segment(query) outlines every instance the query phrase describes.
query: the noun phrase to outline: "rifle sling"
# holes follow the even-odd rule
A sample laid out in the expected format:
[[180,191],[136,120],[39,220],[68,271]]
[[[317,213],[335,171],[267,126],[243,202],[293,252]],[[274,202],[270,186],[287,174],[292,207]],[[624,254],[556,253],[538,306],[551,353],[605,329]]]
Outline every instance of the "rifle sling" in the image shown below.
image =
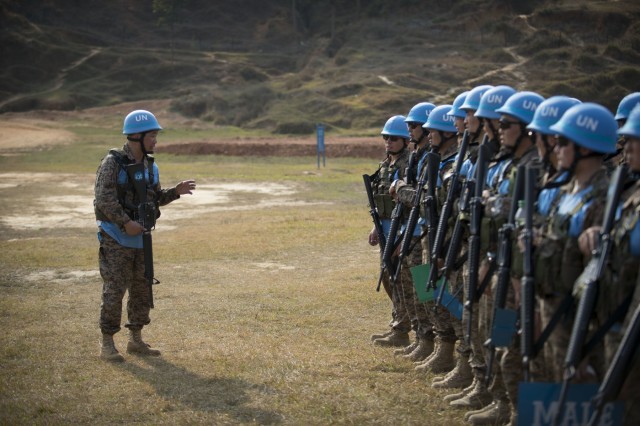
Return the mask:
[[606,334],[611,328],[616,323],[623,320],[624,317],[627,313],[631,303],[633,293],[632,291],[608,318],[604,324],[598,328],[589,341],[585,345],[582,352],[585,356],[592,351],[599,342],[603,340]]
[[484,292],[491,281],[492,277],[495,272],[496,268],[496,263],[495,259],[489,260],[489,268],[486,273],[481,284],[478,288],[475,297],[475,302],[478,302],[480,298]]
[[564,318],[568,313],[574,301],[573,295],[569,292],[567,293],[554,313],[551,319],[543,331],[538,339],[534,344],[532,353],[533,357],[534,359],[542,349],[548,338],[562,318]]

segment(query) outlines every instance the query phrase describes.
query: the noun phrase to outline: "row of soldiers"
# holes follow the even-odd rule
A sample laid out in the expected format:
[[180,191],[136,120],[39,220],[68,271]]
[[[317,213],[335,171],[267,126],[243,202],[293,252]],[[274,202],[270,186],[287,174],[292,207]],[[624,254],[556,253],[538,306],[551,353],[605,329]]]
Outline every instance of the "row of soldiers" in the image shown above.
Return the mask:
[[[621,100],[615,115],[603,106],[564,96],[545,98],[531,91],[518,91],[506,85],[481,85],[458,95],[451,105],[417,104],[407,114],[390,117],[381,131],[386,147],[386,157],[372,176],[364,175],[374,226],[369,235],[370,245],[380,245],[381,267],[378,290],[382,285],[393,305],[388,331],[371,336],[374,345],[397,348],[395,354],[414,362],[416,370],[438,374],[430,386],[453,390],[445,399],[451,406],[467,410],[464,419],[473,424],[518,424],[519,386],[524,382],[563,383],[552,421],[560,425],[564,419],[563,403],[569,383],[600,383],[613,365],[640,299],[640,273],[640,92],[632,93]],[[622,392],[607,398],[630,398],[637,385],[637,368],[624,367],[623,377],[629,377]],[[624,414],[626,424],[640,424],[639,410],[629,403]],[[531,424],[520,409],[520,424]]]

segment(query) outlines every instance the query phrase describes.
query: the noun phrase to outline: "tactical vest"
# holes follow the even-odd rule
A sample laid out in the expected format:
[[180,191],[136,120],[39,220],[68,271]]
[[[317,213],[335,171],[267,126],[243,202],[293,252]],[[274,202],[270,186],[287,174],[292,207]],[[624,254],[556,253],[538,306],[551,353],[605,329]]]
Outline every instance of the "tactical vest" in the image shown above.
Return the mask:
[[612,231],[611,236],[613,244],[609,258],[609,267],[605,272],[604,282],[608,291],[601,293],[605,310],[604,315],[610,314],[629,294],[635,287],[637,282],[640,260],[640,217],[640,181],[637,182],[622,194],[623,202],[619,211],[619,217]]
[[374,201],[379,215],[381,219],[390,219],[395,206],[395,202],[389,193],[389,189],[394,180],[399,179],[403,180],[408,161],[409,153],[405,149],[391,166],[389,158],[382,162],[379,169],[377,182],[374,189]]
[[542,243],[535,251],[535,272],[537,291],[543,296],[554,294],[565,294],[571,291],[576,280],[584,270],[585,264],[577,240],[581,232],[585,229],[584,220],[595,199],[605,200],[608,182],[604,174],[598,173],[590,186],[574,195],[568,192],[570,185],[559,197],[558,202],[543,229],[545,236]]
[[[104,161],[112,157],[118,166],[116,174],[117,178],[117,193],[118,201],[127,215],[133,220],[138,220],[138,211],[136,203],[135,205],[136,195],[134,185],[130,180],[127,173],[127,167],[134,163],[123,150],[111,149]],[[153,162],[152,157],[148,157],[152,160],[148,167],[147,194],[151,192],[155,194],[154,188],[157,186],[157,179],[153,172]],[[96,207],[96,202],[94,199],[94,212],[97,220],[106,222],[111,221]],[[152,197],[155,204],[156,218],[160,217],[160,209],[155,195]]]

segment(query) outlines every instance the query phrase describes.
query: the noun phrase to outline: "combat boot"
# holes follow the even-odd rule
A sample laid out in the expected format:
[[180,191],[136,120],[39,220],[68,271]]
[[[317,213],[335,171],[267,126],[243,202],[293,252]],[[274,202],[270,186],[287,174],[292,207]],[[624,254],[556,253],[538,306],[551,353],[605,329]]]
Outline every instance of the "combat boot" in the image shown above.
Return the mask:
[[152,349],[149,344],[143,341],[141,335],[141,329],[129,329],[129,341],[127,345],[127,353],[145,356],[160,356],[160,350]]
[[468,356],[466,355],[459,354],[455,367],[445,376],[443,380],[435,380],[431,383],[433,388],[463,388],[469,385],[473,381],[474,377],[468,360]]
[[403,356],[409,354],[414,351],[419,344],[419,339],[416,339],[414,342],[409,345],[405,347],[394,350],[394,355],[397,356]]
[[491,404],[489,408],[483,412],[478,414],[475,414],[469,417],[468,422],[475,425],[502,425],[510,420],[510,410],[508,402],[502,399],[501,399]]
[[423,372],[431,371],[436,374],[450,371],[454,368],[453,355],[455,344],[454,342],[443,342],[440,338],[436,337],[435,342],[435,348],[432,355],[426,361],[415,368],[416,371]]
[[418,346],[410,353],[402,357],[411,361],[421,361],[429,357],[434,350],[434,341],[430,338],[422,338],[418,340]]
[[484,380],[476,378],[474,389],[459,399],[451,401],[450,405],[457,408],[474,409],[478,409],[487,405],[493,400],[491,393],[487,389]]
[[443,399],[443,401],[449,403],[452,401],[459,399],[463,397],[470,392],[475,388],[475,384],[477,379],[474,376],[472,383],[468,386],[462,390],[453,394],[446,395]]
[[114,362],[123,362],[124,358],[117,350],[113,339],[113,335],[103,333],[101,341],[101,351],[100,358],[107,361]]
[[394,329],[392,333],[386,337],[374,340],[373,344],[377,346],[388,347],[401,347],[408,346],[410,342],[408,332],[404,332],[400,331]]
[[386,332],[371,335],[371,341],[375,341],[377,339],[383,338],[389,336],[393,331],[393,329],[391,329]]
[[486,411],[493,408],[493,404],[495,404],[495,401],[492,401],[491,403],[479,409],[466,412],[464,415],[464,421],[468,422],[470,417],[473,415],[484,413]]

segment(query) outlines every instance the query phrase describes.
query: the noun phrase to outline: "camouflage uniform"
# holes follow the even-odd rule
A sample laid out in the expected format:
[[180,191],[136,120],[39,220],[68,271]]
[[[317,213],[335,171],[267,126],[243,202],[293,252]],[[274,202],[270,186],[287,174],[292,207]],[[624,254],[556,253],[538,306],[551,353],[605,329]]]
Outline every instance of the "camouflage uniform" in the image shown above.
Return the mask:
[[[420,226],[416,226],[416,232],[414,232],[411,243],[412,250],[403,261],[400,275],[401,279],[401,284],[411,318],[412,327],[415,332],[418,339],[433,340],[434,336],[434,321],[431,314],[433,302],[420,302],[414,287],[412,275],[410,269],[423,264],[423,245],[426,239],[415,233],[420,233]],[[413,204],[416,193],[416,189],[410,185],[403,185],[398,187],[397,191],[398,201],[405,205],[405,219],[407,219]],[[416,158],[423,159],[427,151],[425,147],[421,147],[415,152]],[[419,176],[422,170],[419,166],[425,167],[426,164],[419,163],[416,167],[417,172],[414,176]]]
[[[601,168],[591,179],[587,188],[572,195],[574,180],[562,189],[556,205],[545,223],[543,236],[535,251],[535,263],[536,291],[541,302],[541,310],[542,330],[548,324],[564,297],[572,291],[574,283],[581,274],[588,261],[581,253],[576,240],[582,231],[592,226],[601,225],[608,184],[605,168]],[[552,358],[546,360],[546,364],[553,366],[553,377],[556,382],[562,381],[564,360],[568,343],[570,339],[575,311],[571,310],[555,328],[546,344],[550,349],[543,354]]]
[[[606,291],[599,293],[603,296],[599,299],[598,314],[601,322],[606,320],[625,299],[632,297],[631,303],[624,322],[615,324],[605,338],[606,358],[606,364],[608,368],[627,328],[635,310],[640,303],[640,180],[636,180],[621,196],[621,214],[612,231],[611,236],[613,243],[609,257],[609,267],[605,272],[605,276],[601,285],[606,286]],[[640,424],[640,409],[636,401],[637,396],[640,392],[640,364],[636,356],[618,398],[625,402],[625,424],[632,425]]]
[[[387,157],[380,165],[378,173],[378,178],[374,183],[374,198],[381,220],[389,223],[395,203],[389,193],[389,189],[393,181],[404,178],[409,158],[409,153],[405,148],[393,163],[391,163],[391,157]],[[411,303],[406,303],[407,294],[413,294],[404,290],[404,286],[393,286],[390,279],[389,271],[384,271],[382,283],[386,292],[389,296],[392,302],[392,328],[397,331],[406,332],[411,331],[411,315],[409,311],[413,312],[414,309]],[[401,283],[407,280],[403,278],[399,280]],[[393,244],[392,240],[386,243]]]
[[[103,159],[96,176],[94,205],[99,226],[98,236],[100,241],[99,258],[100,273],[103,279],[102,301],[100,316],[100,327],[103,333],[112,335],[119,331],[122,311],[122,300],[126,291],[129,291],[127,307],[128,320],[124,327],[137,331],[149,323],[150,303],[148,289],[144,275],[144,255],[141,246],[142,236],[127,238],[124,229],[124,224],[133,219],[133,213],[122,205],[134,205],[135,193],[131,184],[121,184],[126,173],[118,162],[116,155],[111,153]],[[158,206],[166,205],[180,197],[175,188],[165,190],[161,189],[156,165],[154,169],[154,185],[147,185],[147,200],[156,200]],[[122,151],[117,151],[127,163],[135,163],[134,156],[126,143]],[[123,237],[129,242],[133,241],[133,247],[124,246],[113,237]],[[111,236],[105,229],[113,229]]]
[[[520,348],[520,339],[515,335],[510,346],[498,349],[496,358],[499,362],[494,381],[491,387],[491,391],[495,398],[508,400],[512,413],[517,412],[518,383],[523,379],[522,358]],[[500,187],[487,209],[495,212],[493,219],[496,223],[492,229],[498,230],[507,220],[512,207],[517,168],[521,165],[530,165],[538,160],[538,150],[533,146],[519,158],[514,158],[508,161],[501,173],[503,177],[499,183]],[[514,311],[518,309],[514,287],[519,285],[519,275],[513,273],[513,267],[510,273],[511,278],[507,288],[507,294],[505,308]],[[497,275],[492,278],[491,286],[493,295],[487,297],[490,307],[489,315],[493,315],[493,306],[498,279]],[[511,253],[517,252],[516,234],[514,231]],[[512,260],[512,265],[522,263],[521,257],[515,256]],[[489,323],[489,338],[493,324]],[[497,237],[494,235],[498,244]]]

